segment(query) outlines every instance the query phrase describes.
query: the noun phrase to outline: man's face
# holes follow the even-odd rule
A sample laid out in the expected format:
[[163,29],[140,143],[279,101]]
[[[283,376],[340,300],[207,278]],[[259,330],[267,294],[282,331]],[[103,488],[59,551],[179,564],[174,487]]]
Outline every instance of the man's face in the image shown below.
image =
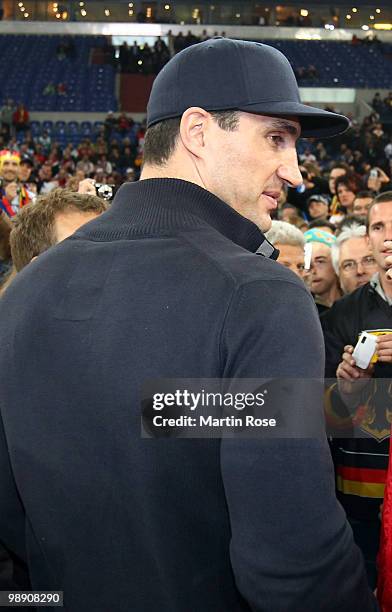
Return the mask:
[[367,237],[352,237],[341,244],[339,251],[339,276],[340,284],[345,294],[350,293],[362,285],[366,284],[377,270],[377,265],[370,248]]
[[350,208],[352,206],[355,199],[355,193],[348,189],[346,185],[339,184],[337,190],[337,194],[339,201],[342,206],[346,208]]
[[325,244],[315,242],[311,242],[312,248],[310,274],[310,288],[312,292],[317,295],[321,295],[329,291],[336,282],[337,278],[332,265],[331,254],[330,248]]
[[290,245],[277,243],[275,246],[280,252],[278,259],[279,263],[290,269],[298,276],[302,279],[304,275],[304,249],[300,246]]
[[353,210],[353,214],[359,216],[366,217],[369,207],[372,201],[371,197],[358,198],[358,196],[354,201]]
[[336,193],[335,188],[335,181],[339,176],[343,176],[347,172],[342,168],[333,168],[330,172],[328,181],[329,183],[329,189],[332,195]]
[[281,220],[286,221],[284,222],[289,222],[292,217],[296,216],[297,212],[295,208],[287,207],[281,211]]
[[50,164],[48,164],[44,163],[40,170],[40,175],[42,180],[45,181],[50,181],[50,180],[52,177],[52,169]]
[[238,128],[232,131],[223,131],[214,120],[205,137],[205,154],[202,160],[195,160],[197,171],[206,189],[214,194],[228,204],[239,213],[256,224],[263,231],[267,231],[271,225],[271,214],[276,208],[282,185],[286,183],[296,187],[303,182],[298,166],[295,144],[300,131],[300,125],[296,120],[262,116],[240,112]]
[[1,174],[3,179],[10,182],[15,180],[16,179],[18,174],[19,164],[16,160],[12,159],[7,159],[3,161],[3,162]]
[[328,205],[318,200],[312,200],[309,205],[309,214],[312,219],[326,219],[328,215]]
[[32,170],[32,167],[29,165],[31,164],[21,163],[19,167],[18,173],[18,177],[19,179],[22,183],[26,183],[29,181]]
[[392,241],[392,199],[391,201],[375,204],[371,209],[370,213],[368,234],[369,244],[374,258],[377,264],[378,270],[382,272],[386,270],[389,266],[385,265],[385,257],[392,255],[392,253],[385,248],[384,241]]
[[88,212],[81,212],[74,210],[76,211],[69,211],[56,214],[54,225],[54,230],[56,238],[56,243],[60,242],[70,236],[78,229],[86,223],[96,218],[100,214],[92,211]]

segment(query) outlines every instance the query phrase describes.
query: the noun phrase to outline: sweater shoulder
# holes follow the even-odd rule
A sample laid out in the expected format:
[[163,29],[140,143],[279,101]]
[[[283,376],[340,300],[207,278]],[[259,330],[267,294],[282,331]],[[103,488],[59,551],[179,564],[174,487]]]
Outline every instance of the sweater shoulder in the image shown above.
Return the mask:
[[250,252],[227,239],[216,231],[208,228],[208,230],[182,232],[181,239],[194,252],[198,253],[201,258],[205,260],[206,264],[215,268],[218,274],[225,275],[233,285],[239,287],[250,283],[279,281],[297,287],[306,293],[309,293],[302,281],[286,267],[276,261],[255,253]]

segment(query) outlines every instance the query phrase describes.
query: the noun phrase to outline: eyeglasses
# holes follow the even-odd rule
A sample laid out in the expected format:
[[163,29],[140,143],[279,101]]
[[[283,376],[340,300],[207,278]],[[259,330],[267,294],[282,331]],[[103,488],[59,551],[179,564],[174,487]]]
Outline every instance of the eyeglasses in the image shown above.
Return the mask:
[[352,260],[348,260],[344,261],[341,267],[344,272],[348,274],[357,273],[358,269],[358,265],[361,264],[362,268],[365,270],[372,268],[375,264],[375,259],[371,256],[367,256],[358,261]]

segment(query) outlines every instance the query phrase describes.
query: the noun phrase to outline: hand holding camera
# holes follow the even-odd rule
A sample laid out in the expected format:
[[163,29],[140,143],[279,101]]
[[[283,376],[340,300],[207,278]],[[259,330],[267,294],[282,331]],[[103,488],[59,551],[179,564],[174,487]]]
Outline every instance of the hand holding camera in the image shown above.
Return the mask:
[[361,392],[365,386],[369,383],[369,379],[373,376],[374,370],[374,365],[370,364],[366,369],[359,368],[353,356],[354,348],[352,345],[345,345],[342,360],[337,369],[336,374],[338,381],[339,392],[347,395]]

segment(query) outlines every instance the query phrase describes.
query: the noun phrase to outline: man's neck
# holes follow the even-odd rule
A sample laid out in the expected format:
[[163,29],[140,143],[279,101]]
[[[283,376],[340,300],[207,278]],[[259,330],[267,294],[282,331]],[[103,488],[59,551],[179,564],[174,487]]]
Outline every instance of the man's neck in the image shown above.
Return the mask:
[[315,297],[316,302],[327,307],[331,307],[336,301],[342,297],[340,289],[338,285],[335,284],[327,291],[321,294],[316,294]]
[[387,297],[392,299],[392,280],[389,280],[386,276],[386,271],[384,270],[380,270],[379,273],[380,283],[382,288],[384,292]]

